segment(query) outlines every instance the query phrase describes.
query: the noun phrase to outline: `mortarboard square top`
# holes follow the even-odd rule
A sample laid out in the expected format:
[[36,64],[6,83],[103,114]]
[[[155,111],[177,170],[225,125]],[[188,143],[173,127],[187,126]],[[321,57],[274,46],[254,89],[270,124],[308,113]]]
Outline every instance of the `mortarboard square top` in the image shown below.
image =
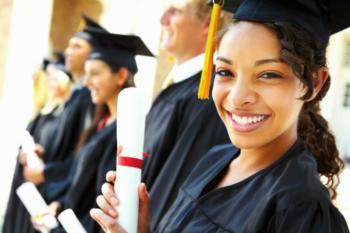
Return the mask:
[[90,17],[83,13],[82,12],[82,17],[85,23],[85,24],[84,28],[80,31],[74,34],[74,38],[75,37],[81,38],[89,42],[92,46],[96,43],[95,39],[91,34],[91,32],[97,32],[108,33],[108,31],[100,25]]
[[263,22],[274,22],[278,21],[287,22],[304,30],[310,34],[319,44],[323,49],[327,46],[330,35],[346,28],[350,25],[350,0],[247,0],[243,1],[235,0],[225,0],[229,3],[223,8],[226,10],[235,11],[234,19]]
[[130,72],[137,73],[137,67],[135,57],[137,55],[150,56],[154,56],[139,36],[133,35],[126,35],[101,32],[86,30],[89,32],[96,42],[95,46],[93,47],[92,51],[89,55],[88,59],[99,59],[104,61],[112,67],[121,67],[123,66],[129,69]]

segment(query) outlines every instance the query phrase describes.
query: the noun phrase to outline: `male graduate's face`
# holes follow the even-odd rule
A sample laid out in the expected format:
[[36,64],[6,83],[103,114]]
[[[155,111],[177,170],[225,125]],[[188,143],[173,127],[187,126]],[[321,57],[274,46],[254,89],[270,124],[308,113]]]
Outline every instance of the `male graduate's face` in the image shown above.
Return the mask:
[[242,21],[230,27],[222,39],[219,45],[216,63],[216,75],[213,90],[213,96],[217,110],[227,129],[232,143],[238,147],[244,149],[262,148],[266,146],[278,146],[287,143],[293,143],[297,137],[297,126],[298,116],[304,103],[299,98],[306,92],[300,80],[294,74],[290,66],[280,60],[281,45],[274,32],[261,24],[246,22]]
[[86,76],[84,81],[86,86],[88,87],[91,93],[92,101],[96,104],[106,103],[110,101],[115,101],[118,91],[118,73],[114,73],[106,63],[101,60],[94,59],[92,60],[87,60],[85,64],[85,74]]
[[85,40],[81,38],[77,37],[72,37],[69,41],[68,45],[65,51],[65,62],[67,69],[73,73],[80,73],[84,71],[84,64],[89,54],[91,49],[91,45]]
[[188,58],[199,52],[205,44],[205,42],[207,35],[207,31],[208,27],[207,22],[204,22],[196,17],[195,12],[194,5],[191,0],[168,0],[165,9],[163,13],[160,21],[162,26],[163,31],[163,35],[161,44],[163,48],[168,52],[174,55],[177,59]]

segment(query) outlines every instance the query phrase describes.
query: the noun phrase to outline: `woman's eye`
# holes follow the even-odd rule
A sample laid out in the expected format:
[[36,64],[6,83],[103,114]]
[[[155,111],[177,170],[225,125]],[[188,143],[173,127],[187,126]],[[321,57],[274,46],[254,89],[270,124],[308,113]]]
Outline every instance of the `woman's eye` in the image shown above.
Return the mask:
[[214,73],[218,76],[224,77],[228,77],[232,76],[232,72],[231,72],[227,70],[218,70]]
[[261,76],[260,74],[260,78],[267,79],[282,79],[283,77],[282,75],[275,72],[267,72],[263,73]]

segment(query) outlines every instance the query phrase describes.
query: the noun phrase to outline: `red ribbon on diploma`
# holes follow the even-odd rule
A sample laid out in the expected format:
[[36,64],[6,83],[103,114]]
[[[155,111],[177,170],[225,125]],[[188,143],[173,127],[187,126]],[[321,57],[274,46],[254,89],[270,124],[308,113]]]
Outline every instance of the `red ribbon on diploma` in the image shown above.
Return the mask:
[[143,160],[141,159],[136,158],[132,157],[122,156],[118,156],[118,165],[126,166],[135,168],[142,169],[143,167]]

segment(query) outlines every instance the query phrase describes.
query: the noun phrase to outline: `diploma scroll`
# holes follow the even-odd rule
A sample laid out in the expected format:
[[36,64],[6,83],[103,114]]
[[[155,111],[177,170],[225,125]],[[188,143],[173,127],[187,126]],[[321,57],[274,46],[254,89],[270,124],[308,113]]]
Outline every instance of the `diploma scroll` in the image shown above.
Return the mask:
[[49,208],[47,204],[45,202],[43,198],[33,183],[29,182],[25,182],[27,183],[24,183],[16,189],[16,192],[20,199],[31,216],[40,224],[42,224],[51,229],[55,228],[59,225],[55,217],[49,213]]
[[82,225],[74,213],[72,209],[66,209],[58,215],[58,219],[61,224],[66,231],[68,233],[87,233],[87,232]]
[[24,131],[24,132],[21,144],[22,148],[23,151],[27,153],[28,153],[27,160],[27,166],[31,168],[33,168],[37,167],[41,165],[41,161],[40,160],[35,152],[35,143],[33,138],[28,131]]
[[136,88],[126,88],[118,95],[117,122],[117,143],[123,147],[122,153],[119,155],[117,163],[117,181],[115,185],[115,189],[120,201],[117,209],[119,213],[118,222],[128,233],[137,233],[138,211],[138,186],[141,180],[141,173],[143,154],[143,144],[144,138],[145,118],[144,97],[141,91]]

